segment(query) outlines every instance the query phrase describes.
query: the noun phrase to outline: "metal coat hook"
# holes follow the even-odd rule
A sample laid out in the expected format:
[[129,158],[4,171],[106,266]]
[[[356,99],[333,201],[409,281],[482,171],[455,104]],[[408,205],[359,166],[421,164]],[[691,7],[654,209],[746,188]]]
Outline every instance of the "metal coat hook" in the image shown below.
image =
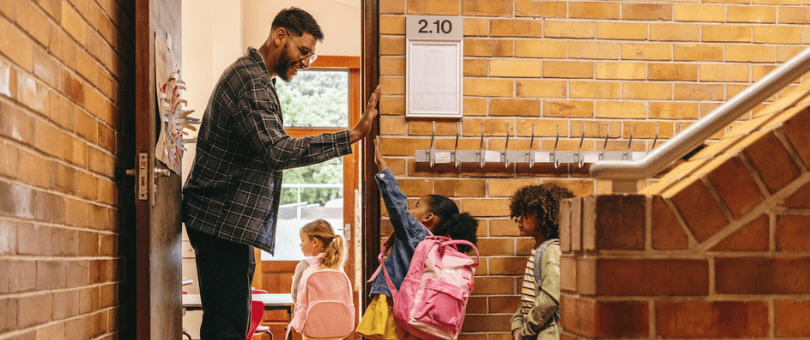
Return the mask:
[[578,149],[576,156],[576,160],[578,164],[578,167],[581,168],[584,163],[584,158],[582,155],[582,145],[584,140],[585,132],[585,125],[583,120],[582,125],[582,132],[580,141]]
[[629,159],[629,154],[632,143],[633,135],[633,124],[630,124],[630,132],[629,141],[627,149],[623,154],[622,159],[625,160]]
[[435,147],[434,143],[435,139],[435,120],[432,125],[433,125],[431,139],[429,151],[430,167],[433,168],[435,164]]
[[507,156],[507,150],[509,141],[510,133],[510,125],[511,124],[507,123],[507,129],[506,140],[505,144],[504,149],[501,154],[503,159],[505,160],[505,167],[509,168],[509,160]]
[[533,168],[534,162],[535,161],[533,149],[533,143],[535,135],[535,124],[532,124],[532,132],[529,151],[528,150],[527,154],[529,158],[529,164],[530,168]]
[[550,157],[554,164],[555,169],[558,168],[559,164],[560,164],[559,157],[556,156],[558,142],[559,140],[559,124],[557,124],[557,129],[554,147],[554,150],[551,152]]
[[654,141],[651,149],[649,150],[653,150],[654,149],[657,142],[658,137],[659,133],[659,125],[660,124],[656,123],[656,131]]
[[604,160],[605,156],[606,147],[608,140],[610,132],[610,127],[608,123],[607,127],[607,131],[602,151],[599,153],[598,158],[600,160]]
[[455,167],[458,168],[460,164],[460,160],[458,156],[458,143],[459,139],[460,127],[459,123],[457,121],[456,134],[455,145],[453,153],[453,158],[455,163]]
[[485,164],[485,158],[483,154],[484,133],[484,123],[481,123],[481,137],[479,149],[478,154],[481,168],[483,168]]

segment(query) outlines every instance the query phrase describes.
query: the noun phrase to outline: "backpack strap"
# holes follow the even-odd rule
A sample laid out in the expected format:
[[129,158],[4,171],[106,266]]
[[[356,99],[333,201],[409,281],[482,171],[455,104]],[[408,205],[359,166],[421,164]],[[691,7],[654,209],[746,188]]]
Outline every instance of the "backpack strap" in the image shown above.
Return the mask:
[[547,247],[555,242],[559,242],[559,239],[555,238],[547,240],[540,245],[534,252],[535,258],[534,267],[535,265],[534,271],[535,281],[538,291],[542,286],[541,276],[542,270],[542,258]]
[[367,282],[367,283],[371,283],[376,277],[379,273],[383,264],[382,256],[385,254],[386,250],[390,248],[395,238],[395,234],[393,231],[386,240],[381,247],[380,255],[379,253],[378,258],[380,264]]
[[381,247],[381,251],[378,255],[379,266],[378,267],[367,282],[372,282],[376,278],[379,273],[381,268],[384,274],[387,285],[392,295],[392,297],[396,294],[397,290],[394,285],[390,278],[384,265],[384,261],[383,257],[387,249],[390,248],[395,238],[395,234],[393,231],[392,233]]
[[[312,265],[306,268],[302,274],[300,281],[299,280],[298,295],[297,300],[294,306],[294,311],[293,315],[286,329],[292,330],[293,329],[300,330],[306,317],[306,309],[301,298],[306,296],[306,286],[310,276],[321,267],[319,262],[312,263],[308,258],[306,261]],[[285,340],[289,340],[288,338],[289,332],[285,336]]]
[[[534,272],[536,288],[536,297],[542,289],[542,262],[545,250],[548,246],[555,242],[559,243],[559,239],[554,238],[545,241],[534,251],[535,257],[534,268]],[[556,323],[560,318],[559,311],[559,306],[552,316],[546,323],[543,327],[548,327]]]
[[[393,283],[390,277],[384,264],[383,255],[383,251],[378,255],[378,259],[382,268],[383,273],[392,298],[397,295],[398,290]],[[439,248],[441,249],[442,242],[441,238],[433,237],[432,233],[428,230],[429,235],[426,239],[421,241],[420,243],[429,241],[432,242],[437,243],[441,246]],[[461,242],[466,242],[465,240]],[[413,265],[413,262],[410,264]]]
[[[371,283],[376,277],[379,273],[382,267],[384,270],[384,262],[382,258],[387,250],[391,248],[394,241],[396,237],[395,232],[392,232],[386,240],[381,247],[380,255],[379,253],[378,258],[380,264],[375,271],[371,276],[367,282],[367,283]],[[428,233],[428,237],[433,237],[432,233],[429,229],[425,228]]]
[[[431,237],[440,241],[441,241],[441,245],[438,250],[442,256],[445,250],[444,246],[452,246],[457,252],[458,250],[456,246],[458,244],[469,245],[471,249],[475,251],[477,257],[473,267],[477,267],[480,263],[480,255],[475,245],[468,241],[464,240],[453,240],[446,237]],[[437,265],[441,265],[439,262]]]

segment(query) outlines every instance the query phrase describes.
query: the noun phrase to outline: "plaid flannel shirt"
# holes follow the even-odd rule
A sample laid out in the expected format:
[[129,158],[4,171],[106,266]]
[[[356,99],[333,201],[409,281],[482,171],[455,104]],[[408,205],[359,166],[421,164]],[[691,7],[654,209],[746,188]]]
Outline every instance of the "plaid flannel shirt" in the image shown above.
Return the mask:
[[215,86],[202,120],[198,136],[195,159],[183,190],[183,220],[188,227],[231,241],[257,247],[274,254],[276,224],[282,180],[282,170],[319,163],[352,152],[348,130],[297,139],[291,137],[284,132],[282,115],[274,80],[269,75],[261,55],[256,49],[249,47],[246,56],[241,57],[225,70]]

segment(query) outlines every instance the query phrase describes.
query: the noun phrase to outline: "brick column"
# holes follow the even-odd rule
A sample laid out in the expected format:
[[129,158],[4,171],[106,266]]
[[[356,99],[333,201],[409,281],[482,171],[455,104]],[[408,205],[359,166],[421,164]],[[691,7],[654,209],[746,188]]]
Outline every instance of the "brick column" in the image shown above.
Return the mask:
[[810,249],[810,218],[806,215],[810,204],[810,184],[805,184],[769,211],[740,227],[723,239],[710,244],[698,242],[694,234],[684,227],[682,215],[672,203],[658,195],[604,195],[565,200],[561,208],[561,311],[562,339],[639,339],[774,338],[810,336]]

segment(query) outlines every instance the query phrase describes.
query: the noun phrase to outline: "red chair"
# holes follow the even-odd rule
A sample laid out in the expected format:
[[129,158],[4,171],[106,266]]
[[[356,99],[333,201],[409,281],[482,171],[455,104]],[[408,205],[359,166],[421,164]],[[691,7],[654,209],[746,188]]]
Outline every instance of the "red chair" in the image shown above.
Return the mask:
[[[251,304],[251,314],[250,327],[248,333],[247,340],[251,340],[254,335],[260,334],[263,332],[257,332],[257,328],[259,327],[262,320],[264,309],[264,303],[260,301],[253,300]],[[263,331],[266,332],[266,329]]]
[[[272,333],[269,331],[269,327],[261,325],[261,322],[263,318],[264,306],[263,302],[254,300],[251,304],[251,314],[250,327],[248,332],[248,336],[246,340],[251,340],[253,336],[258,335],[265,333],[270,334],[271,340],[273,339]],[[252,294],[266,294],[267,292],[263,290],[252,289]]]
[[[253,336],[265,333],[270,334],[270,339],[273,340],[273,334],[269,331],[269,327],[260,324],[263,318],[264,306],[263,302],[259,301],[252,301],[251,308],[251,321],[249,330],[247,340],[251,340]],[[259,274],[254,276],[251,289],[253,294],[266,294],[267,291],[257,289],[252,286],[260,285],[262,279],[261,250],[258,248],[254,248],[254,253],[256,265],[255,272]]]

